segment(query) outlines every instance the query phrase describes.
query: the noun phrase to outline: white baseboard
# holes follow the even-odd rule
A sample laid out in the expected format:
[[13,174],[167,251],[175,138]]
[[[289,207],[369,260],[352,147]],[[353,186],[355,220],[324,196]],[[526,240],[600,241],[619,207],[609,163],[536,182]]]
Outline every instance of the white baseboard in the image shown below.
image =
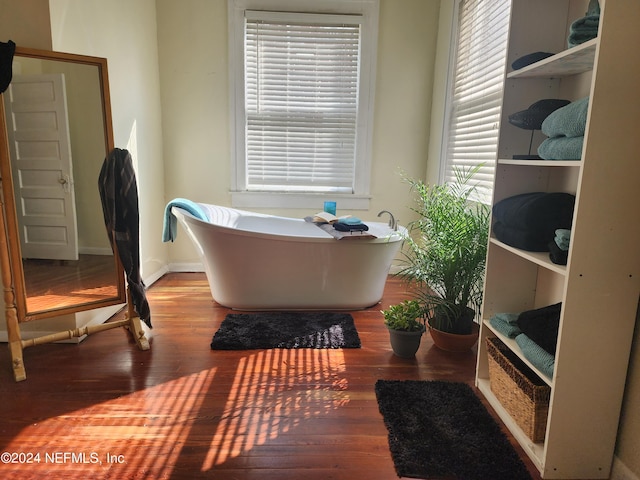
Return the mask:
[[151,285],[154,283],[164,275],[170,271],[169,267],[165,265],[165,266],[160,269],[154,273],[150,275],[146,276],[144,276],[144,282],[147,287]]
[[640,480],[640,478],[631,471],[618,457],[614,456],[610,480]]
[[168,272],[203,272],[205,271],[203,263],[171,263],[168,267]]

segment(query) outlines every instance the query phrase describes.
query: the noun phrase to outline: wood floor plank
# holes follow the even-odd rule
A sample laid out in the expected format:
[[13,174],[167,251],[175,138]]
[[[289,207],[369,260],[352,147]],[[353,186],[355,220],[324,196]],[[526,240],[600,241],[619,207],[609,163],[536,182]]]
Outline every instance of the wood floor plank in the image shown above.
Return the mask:
[[[204,478],[244,480],[331,479],[396,479],[385,428],[375,400],[374,383],[379,379],[452,380],[474,384],[475,352],[455,354],[439,351],[426,335],[415,359],[401,359],[393,355],[380,310],[407,297],[403,283],[390,277],[382,303],[368,310],[352,312],[362,343],[362,349],[326,350],[211,351],[210,340],[229,310],[213,302],[203,273],[171,273],[158,280],[148,291],[154,328],[149,334],[151,350],[139,351],[125,329],[110,330],[90,337],[78,345],[63,344],[35,346],[24,351],[27,380],[17,384],[12,379],[8,349],[0,349],[0,452],[15,452],[17,463],[0,464],[0,478],[131,479],[191,479]],[[518,449],[535,480],[541,478],[522,451]],[[39,462],[26,463],[27,457],[39,455]]]

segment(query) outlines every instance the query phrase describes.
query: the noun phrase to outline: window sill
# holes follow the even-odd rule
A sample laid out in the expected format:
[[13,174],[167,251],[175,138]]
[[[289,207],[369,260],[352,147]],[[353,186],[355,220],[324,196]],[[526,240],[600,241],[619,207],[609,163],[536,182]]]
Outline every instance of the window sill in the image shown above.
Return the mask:
[[370,207],[370,196],[364,195],[329,194],[329,193],[318,194],[306,193],[284,193],[262,192],[231,192],[232,207],[239,208],[295,208],[314,209],[317,211],[322,211],[325,200],[336,201],[338,210],[368,210]]

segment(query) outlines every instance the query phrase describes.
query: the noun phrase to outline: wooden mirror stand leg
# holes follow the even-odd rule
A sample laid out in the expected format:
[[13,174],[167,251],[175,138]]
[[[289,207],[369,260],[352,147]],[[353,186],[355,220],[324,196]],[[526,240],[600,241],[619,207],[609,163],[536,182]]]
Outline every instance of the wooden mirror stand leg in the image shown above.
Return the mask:
[[4,204],[0,201],[0,268],[4,292],[5,314],[9,347],[14,375],[15,381],[21,381],[26,379],[26,375],[23,360],[20,331],[15,300],[15,296],[6,232],[6,227],[4,211]]

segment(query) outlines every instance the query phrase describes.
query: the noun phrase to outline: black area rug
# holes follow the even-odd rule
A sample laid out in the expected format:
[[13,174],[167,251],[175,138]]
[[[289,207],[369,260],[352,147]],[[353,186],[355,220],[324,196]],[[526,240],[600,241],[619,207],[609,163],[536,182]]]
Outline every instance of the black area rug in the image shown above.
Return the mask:
[[507,438],[469,385],[462,383],[438,381],[397,381],[377,380],[375,387],[379,408],[389,432],[389,445],[398,476],[416,478],[454,478],[458,480],[531,480],[531,476]]
[[314,312],[266,312],[268,313],[228,314],[215,334],[211,344],[211,349],[218,350],[236,350],[281,348],[285,349],[308,348],[320,349],[361,348],[360,339],[351,315],[346,313]]

